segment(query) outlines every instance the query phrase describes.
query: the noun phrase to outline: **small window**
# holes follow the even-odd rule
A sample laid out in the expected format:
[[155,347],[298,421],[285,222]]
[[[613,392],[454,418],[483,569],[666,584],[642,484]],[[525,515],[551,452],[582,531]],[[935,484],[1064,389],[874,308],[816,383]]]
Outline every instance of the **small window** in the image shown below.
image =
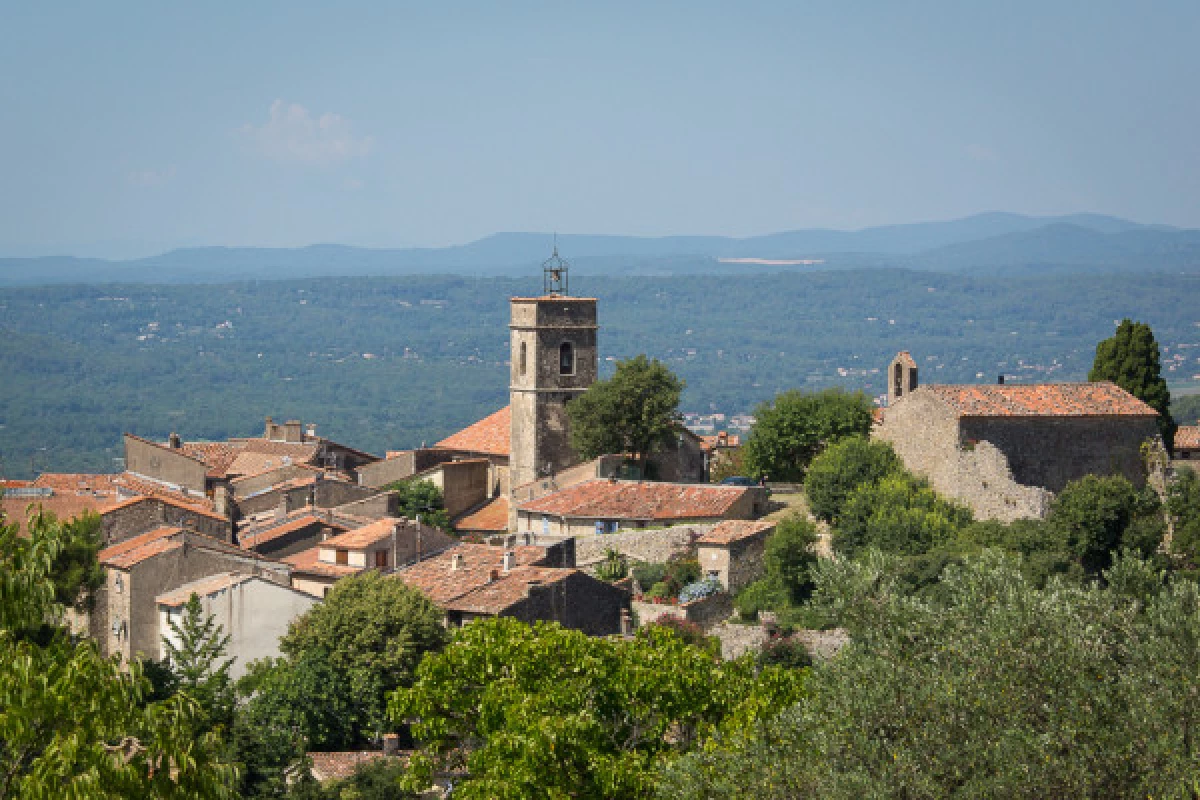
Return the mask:
[[903,384],[903,366],[898,363],[894,365],[894,377],[893,381],[894,389],[893,394],[898,398],[903,395],[904,391]]
[[527,373],[527,343],[521,342],[519,350],[519,373],[522,377]]
[[569,342],[564,342],[560,347],[560,374],[565,375],[575,375],[575,363],[573,345]]
[[337,549],[335,552],[335,563],[339,565],[348,565],[348,551],[344,549]]
[[388,565],[388,554],[386,550],[380,550],[375,552],[375,566],[378,568],[386,568]]

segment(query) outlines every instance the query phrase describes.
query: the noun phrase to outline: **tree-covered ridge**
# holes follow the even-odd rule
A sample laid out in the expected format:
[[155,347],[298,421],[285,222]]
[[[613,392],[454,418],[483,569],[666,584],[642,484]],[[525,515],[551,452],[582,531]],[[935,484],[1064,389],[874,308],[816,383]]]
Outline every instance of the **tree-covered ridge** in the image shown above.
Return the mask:
[[[110,470],[124,430],[158,438],[176,429],[186,438],[213,439],[258,433],[265,415],[319,422],[319,433],[372,452],[431,443],[506,404],[509,297],[538,290],[535,279],[417,276],[400,278],[346,278],[192,286],[67,286],[0,290],[0,372],[6,379],[0,402],[0,457],[9,478],[44,468]],[[855,270],[796,274],[709,275],[668,278],[579,276],[571,290],[599,298],[601,369],[640,353],[661,360],[686,383],[682,410],[745,412],[787,389],[834,386],[883,393],[883,368],[899,348],[918,357],[922,382],[992,382],[999,371],[1020,380],[1083,380],[1091,366],[1095,344],[1124,316],[1148,322],[1163,348],[1163,373],[1172,384],[1199,372],[1200,333],[1193,304],[1200,278],[1183,275],[1036,276],[1000,279],[896,270]]]

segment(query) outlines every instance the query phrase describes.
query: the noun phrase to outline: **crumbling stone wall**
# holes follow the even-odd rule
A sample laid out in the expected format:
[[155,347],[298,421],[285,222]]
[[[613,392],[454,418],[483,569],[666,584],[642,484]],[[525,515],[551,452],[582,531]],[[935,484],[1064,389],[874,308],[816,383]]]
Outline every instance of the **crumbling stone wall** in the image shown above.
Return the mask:
[[232,541],[232,525],[230,521],[165,502],[155,497],[148,497],[137,502],[107,511],[102,516],[102,528],[106,544],[114,544],[164,526],[185,528],[227,543]]
[[592,533],[575,537],[575,549],[577,562],[581,565],[591,565],[602,561],[610,548],[633,560],[654,563],[666,562],[673,554],[687,551],[695,540],[713,528],[713,523],[712,524],[682,525],[659,529],[635,530],[599,535]]

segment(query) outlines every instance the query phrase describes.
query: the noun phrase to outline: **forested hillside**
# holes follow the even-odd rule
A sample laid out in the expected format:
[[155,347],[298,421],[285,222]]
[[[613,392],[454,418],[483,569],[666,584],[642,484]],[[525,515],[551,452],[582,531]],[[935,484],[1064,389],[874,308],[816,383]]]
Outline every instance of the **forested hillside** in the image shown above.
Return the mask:
[[[432,442],[507,402],[508,297],[540,292],[540,275],[517,279],[436,276],[313,279],[209,285],[124,285],[44,287],[0,290],[0,373],[0,467],[8,478],[37,470],[109,470],[124,430],[159,438],[173,430],[194,439],[256,434],[267,414],[316,422],[321,434],[374,452]],[[1172,383],[1185,383],[1200,371],[1200,314],[1192,301],[1200,289],[1200,277],[1183,275],[1041,276],[994,278],[897,270],[855,270],[746,276],[634,277],[577,277],[571,289],[600,299],[602,372],[611,371],[613,361],[643,352],[663,360],[687,382],[684,410],[739,412],[787,388],[837,385],[883,392],[882,368],[897,349],[913,351],[925,382],[992,382],[1001,371],[1014,381],[1084,379],[1097,343],[1126,315],[1150,324],[1164,347],[1164,373]]]

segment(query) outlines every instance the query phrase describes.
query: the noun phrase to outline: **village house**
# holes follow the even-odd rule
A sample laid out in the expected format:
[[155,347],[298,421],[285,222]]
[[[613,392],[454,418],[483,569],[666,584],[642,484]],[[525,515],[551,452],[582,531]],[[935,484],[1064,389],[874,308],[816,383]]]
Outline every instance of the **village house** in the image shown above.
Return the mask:
[[969,506],[982,519],[1040,518],[1046,513],[1050,499],[1068,483],[1089,474],[1122,475],[1140,487],[1147,478],[1142,446],[1158,437],[1156,410],[1110,382],[1046,384],[948,385],[917,385],[915,362],[903,352],[889,366],[889,403],[872,435],[891,443],[907,468],[929,479],[934,489]]
[[623,529],[691,523],[717,522],[728,519],[754,519],[766,512],[766,492],[758,487],[724,486],[608,480],[586,481],[517,506],[518,532],[531,532],[543,535],[570,536],[612,533]]
[[461,543],[432,558],[399,571],[394,576],[424,593],[446,613],[446,625],[456,627],[480,617],[511,617],[531,623],[540,620],[550,621],[594,635],[608,635],[620,632],[622,611],[628,609],[629,599],[626,591],[597,579],[573,567],[569,541],[552,547],[521,545],[509,547]]
[[287,565],[199,534],[176,527],[162,527],[105,548],[98,553],[98,561],[106,570],[106,582],[96,593],[94,607],[87,621],[88,632],[105,655],[120,654],[126,661],[135,656],[156,657],[159,651],[160,626],[156,602],[158,597],[190,582],[229,572],[256,575],[282,586],[290,586],[290,570]]
[[225,656],[233,659],[229,675],[235,680],[244,675],[248,664],[256,659],[280,657],[279,640],[287,631],[292,621],[309,610],[318,600],[311,595],[249,573],[223,572],[192,581],[155,597],[159,613],[159,659],[168,656],[163,638],[178,646],[180,641],[171,626],[180,627],[185,606],[193,595],[197,596],[204,615],[211,616],[229,638]]
[[1175,432],[1173,459],[1179,462],[1188,462],[1200,460],[1200,426],[1179,426]]
[[292,583],[295,588],[322,598],[338,579],[370,569],[388,573],[403,565],[416,563],[454,546],[455,540],[437,528],[403,518],[384,518],[319,541],[316,545],[287,556],[283,560],[292,567]]
[[696,541],[697,559],[705,575],[718,581],[726,591],[735,594],[745,586],[762,577],[764,573],[763,557],[767,540],[775,530],[776,522],[764,520],[727,520],[719,523]]

